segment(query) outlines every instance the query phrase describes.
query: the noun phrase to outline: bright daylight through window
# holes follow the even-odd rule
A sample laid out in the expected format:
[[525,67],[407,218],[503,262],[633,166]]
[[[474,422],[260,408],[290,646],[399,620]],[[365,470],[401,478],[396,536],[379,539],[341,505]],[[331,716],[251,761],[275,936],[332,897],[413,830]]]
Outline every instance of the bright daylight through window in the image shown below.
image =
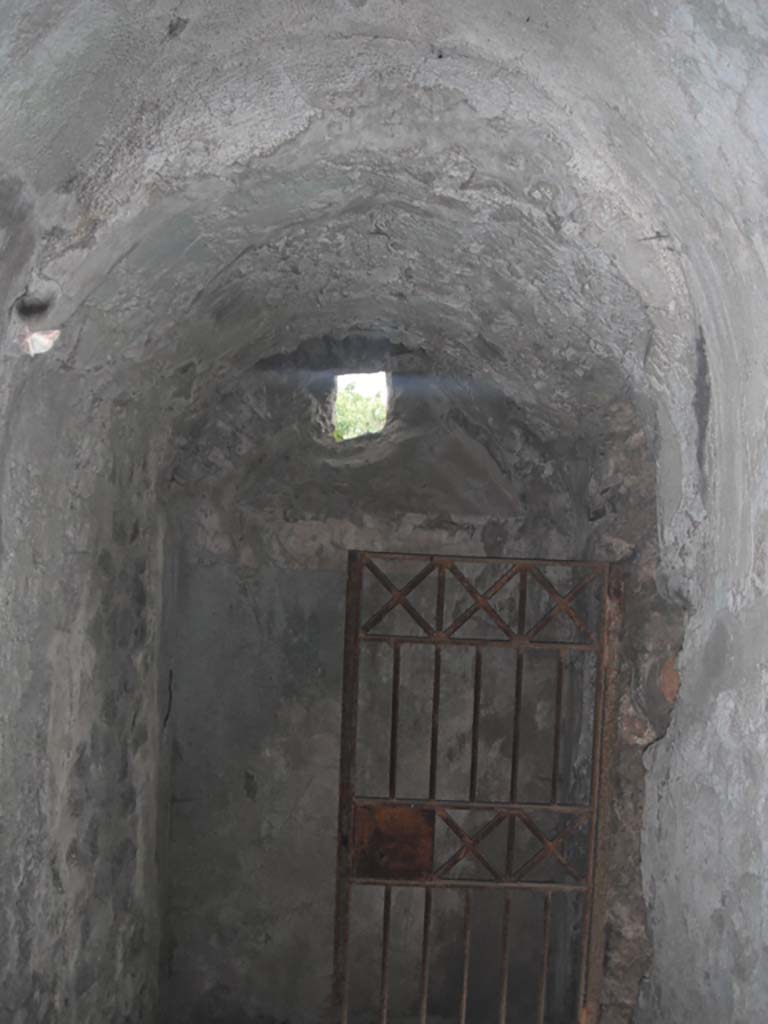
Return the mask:
[[336,379],[336,391],[334,407],[334,437],[338,442],[381,431],[386,424],[389,393],[387,374],[383,372],[338,375]]

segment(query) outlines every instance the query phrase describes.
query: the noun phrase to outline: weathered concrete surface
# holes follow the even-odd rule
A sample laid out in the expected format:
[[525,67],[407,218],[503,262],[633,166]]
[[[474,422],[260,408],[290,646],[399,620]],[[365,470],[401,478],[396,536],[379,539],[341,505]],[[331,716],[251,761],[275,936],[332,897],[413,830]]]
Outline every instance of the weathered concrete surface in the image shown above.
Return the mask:
[[[125,411],[95,398],[76,380],[59,393],[53,381],[62,369],[44,363],[24,370],[12,415],[5,421],[2,510],[4,573],[3,595],[1,796],[3,841],[0,845],[2,1020],[15,1024],[28,1021],[154,1021],[160,936],[155,842],[159,759],[156,683],[161,548],[154,512],[153,468],[146,460],[146,434]],[[87,465],[93,474],[78,474],[77,467]]]
[[[661,972],[662,984],[646,993],[643,1019],[683,1020],[689,1014],[707,1017],[714,1006],[721,1019],[746,1024],[768,1016],[768,998],[762,971],[768,945],[763,927],[752,928],[750,922],[763,920],[768,909],[765,881],[766,835],[758,826],[767,810],[764,777],[768,743],[764,727],[766,707],[766,658],[759,652],[766,621],[761,611],[739,616],[723,611],[702,649],[687,656],[683,675],[702,680],[696,692],[683,688],[666,741],[649,750],[647,759],[652,778],[660,784],[649,792],[644,849],[646,864],[667,863],[664,872],[646,870],[646,887],[659,962],[676,961],[680,948],[688,949],[691,961],[680,985]],[[685,828],[670,828],[670,821],[684,824]]]
[[[749,966],[763,939],[761,900],[737,902],[745,871],[757,870],[765,817],[746,774],[727,805],[696,790],[698,768],[733,764],[732,736],[748,735],[766,643],[756,623],[766,611],[766,261],[762,239],[768,130],[765,124],[767,16],[750,0],[528,6],[489,2],[480,11],[457,1],[407,7],[390,0],[204,5],[65,5],[7,0],[0,9],[0,123],[3,141],[2,299],[9,329],[2,355],[3,466],[2,629],[3,907],[10,920],[2,958],[10,1020],[139,1019],[154,984],[149,947],[127,973],[116,950],[60,938],[78,903],[94,907],[97,872],[57,879],[47,854],[58,812],[44,780],[68,778],[77,757],[54,770],[57,750],[91,741],[94,708],[61,712],[97,650],[109,664],[147,658],[136,700],[154,708],[157,684],[149,647],[128,654],[115,638],[95,640],[55,677],[44,662],[58,628],[76,638],[104,600],[124,599],[125,585],[109,582],[96,563],[106,525],[134,500],[148,504],[172,460],[165,443],[178,418],[216,417],[201,382],[319,335],[374,328],[487,378],[513,401],[531,431],[549,443],[582,438],[598,451],[616,403],[636,394],[656,443],[660,584],[690,605],[679,711],[650,759],[644,866],[655,948],[643,1020],[674,1024],[696,1013],[704,1024],[765,1016],[766,980]],[[662,729],[669,712],[653,693],[675,629],[657,645],[641,637],[623,725],[639,750]],[[153,850],[151,829],[131,839],[139,820],[153,819],[157,796],[150,784],[137,788],[137,814],[110,824],[101,851],[130,838],[138,850]],[[19,359],[12,339],[27,325],[64,330],[45,367]],[[723,620],[743,656],[724,679],[709,656]],[[715,824],[692,854],[691,884],[681,884],[673,864],[704,820]],[[647,622],[666,630],[664,609],[651,616],[655,561],[637,554],[647,590]],[[58,299],[37,315],[14,301],[42,284]],[[123,769],[110,761],[101,806],[116,806]],[[115,539],[116,578],[136,572],[130,545]],[[719,900],[732,942],[702,923]],[[95,707],[117,675],[112,669],[91,674]],[[119,747],[127,743],[127,706],[109,733]],[[73,997],[79,961],[96,986]],[[150,531],[140,540],[148,566],[160,560]],[[708,697],[718,686],[731,695],[732,711]],[[738,857],[725,839],[732,821],[740,838]],[[129,769],[152,774],[149,752]],[[610,504],[596,486],[594,512]],[[69,846],[71,822],[53,846]],[[611,477],[609,443],[601,472]],[[109,488],[109,466],[124,466]]]

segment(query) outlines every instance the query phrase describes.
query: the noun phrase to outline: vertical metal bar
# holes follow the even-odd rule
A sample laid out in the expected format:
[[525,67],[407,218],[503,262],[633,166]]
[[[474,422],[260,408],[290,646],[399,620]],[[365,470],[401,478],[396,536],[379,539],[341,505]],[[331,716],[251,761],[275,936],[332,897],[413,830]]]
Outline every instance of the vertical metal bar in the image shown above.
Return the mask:
[[603,959],[603,932],[606,909],[604,856],[599,857],[600,847],[605,845],[603,824],[610,795],[605,775],[615,742],[615,730],[606,731],[606,721],[616,722],[617,713],[616,704],[615,666],[623,606],[623,581],[619,568],[606,565],[602,595],[602,630],[597,679],[592,771],[591,814],[588,854],[587,890],[584,895],[584,908],[579,1006],[585,1024],[594,1024],[598,1015],[598,990],[601,978]]
[[561,649],[558,654],[556,681],[553,754],[550,799],[551,804],[557,804],[560,761],[563,691],[564,667],[564,653]]
[[424,888],[424,910],[420,983],[420,1003],[419,1018],[420,1024],[427,1024],[429,993],[429,977],[431,941],[431,925],[432,891],[428,886]]
[[519,761],[520,727],[522,704],[524,669],[524,653],[519,649],[516,653],[515,684],[515,702],[513,722],[510,784],[510,802],[516,802],[518,789]]
[[459,1019],[459,1024],[466,1024],[466,1018],[468,998],[472,919],[472,889],[466,889],[464,897],[463,956],[462,986]]
[[[516,653],[515,682],[515,702],[513,724],[510,782],[510,803],[517,800],[519,761],[520,729],[524,675],[524,652],[519,648]],[[522,636],[525,632],[527,609],[527,597],[528,575],[526,569],[521,569],[520,574],[518,614],[518,633]],[[510,815],[508,826],[506,866],[505,878],[509,878],[513,868],[516,831],[516,816]]]
[[[434,651],[433,690],[432,697],[432,713],[429,776],[429,797],[434,798],[436,794],[439,738],[439,723],[442,653],[441,647],[436,645]],[[436,605],[436,629],[438,633],[442,632],[444,619],[445,597],[445,565],[440,565],[438,571],[438,579]]]
[[387,885],[384,889],[384,899],[382,929],[382,946],[380,992],[380,1024],[387,1024],[389,1003],[388,969],[389,965],[389,946],[391,911],[392,887]]
[[504,895],[501,955],[501,984],[499,1004],[499,1024],[507,1024],[509,976],[509,958],[511,938],[511,912],[512,908],[511,895],[507,890]]
[[[518,784],[520,729],[524,675],[524,653],[519,648],[516,653],[515,678],[515,703],[513,725],[510,783],[510,803],[517,799]],[[509,963],[509,954],[511,934],[512,895],[506,891],[505,896],[502,937],[501,972],[501,989],[499,1015],[499,1024],[506,1024],[508,1003]],[[523,636],[526,630],[527,608],[528,574],[527,569],[521,569],[519,576],[519,593],[517,631],[518,635]],[[513,871],[516,834],[516,816],[510,813],[507,829],[507,845],[505,871],[505,878],[509,878]]]
[[582,961],[580,975],[579,998],[579,1008],[582,1009],[586,1001],[590,955],[590,941],[593,889],[594,865],[594,841],[596,837],[596,809],[600,772],[600,753],[602,742],[603,714],[603,688],[605,670],[607,609],[608,603],[608,584],[609,576],[607,568],[604,574],[601,596],[601,616],[602,620],[601,643],[595,680],[595,697],[593,717],[593,732],[590,801],[591,812],[588,842],[587,885],[584,897],[582,928]]
[[439,722],[442,654],[440,647],[435,647],[434,654],[433,688],[432,695],[432,713],[429,772],[429,798],[434,799],[436,795],[439,737]]
[[334,965],[332,1003],[339,1024],[346,1024],[348,1017],[348,987],[347,970],[349,954],[349,916],[351,893],[350,872],[352,812],[355,773],[359,662],[359,635],[361,612],[361,597],[364,557],[361,552],[353,551],[349,553],[346,601],[342,709],[337,851],[337,875],[335,913]]
[[547,892],[544,896],[544,923],[543,952],[539,994],[537,1024],[545,1024],[549,961],[549,955],[551,924],[551,912],[552,892]]
[[399,713],[400,687],[401,650],[400,643],[393,643],[393,661],[391,707],[389,767],[389,794],[390,798],[396,797],[397,787],[398,747]]
[[475,649],[474,676],[474,689],[472,721],[469,800],[474,802],[477,798],[478,751],[479,743],[479,725],[481,701],[482,679],[482,650],[478,645]]
[[[513,726],[513,740],[510,791],[510,801],[515,801],[517,793],[519,758],[519,739],[523,684],[524,662],[524,655],[522,649],[518,649],[516,653],[515,688],[515,704]],[[524,635],[527,609],[527,597],[528,575],[527,570],[521,569],[520,574],[518,614],[518,635]]]

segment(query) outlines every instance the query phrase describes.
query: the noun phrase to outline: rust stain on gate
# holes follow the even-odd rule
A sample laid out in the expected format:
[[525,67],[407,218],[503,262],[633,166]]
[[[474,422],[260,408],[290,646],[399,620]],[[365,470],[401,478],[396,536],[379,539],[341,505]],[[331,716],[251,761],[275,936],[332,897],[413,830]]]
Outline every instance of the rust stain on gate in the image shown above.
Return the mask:
[[[383,1024],[390,1020],[390,939],[394,889],[411,886],[424,890],[417,1019],[426,1024],[429,1016],[433,897],[436,890],[455,889],[463,893],[463,924],[457,939],[462,951],[461,991],[454,1013],[460,1024],[468,1022],[474,895],[479,889],[498,892],[502,917],[497,1015],[500,1024],[518,1020],[509,986],[509,955],[515,940],[513,900],[520,891],[541,897],[541,953],[532,1022],[554,1022],[548,1002],[555,900],[568,893],[581,900],[575,1003],[566,1018],[557,1016],[556,1024],[593,1024],[597,1019],[602,968],[605,901],[602,813],[607,799],[606,775],[612,732],[604,727],[615,715],[615,653],[622,609],[621,579],[614,566],[600,562],[505,559],[366,552],[350,552],[345,637],[333,995],[333,1021],[349,1024],[350,910],[354,887],[379,886],[383,891],[376,1018]],[[387,784],[381,794],[358,793],[356,781],[361,650],[365,644],[385,645],[391,650],[390,709]],[[509,727],[510,746],[508,800],[479,799],[479,759],[485,656],[489,648],[507,648],[511,653],[510,689],[515,705]],[[519,797],[522,713],[527,661],[542,651],[554,656],[552,746],[546,802]],[[431,694],[431,722],[425,743],[429,778],[422,796],[402,795],[398,778],[403,652],[415,645],[432,649],[432,671],[424,686]],[[472,669],[465,682],[472,701],[467,733],[470,750],[465,793],[438,798],[440,710],[444,658],[449,648],[470,649]],[[591,743],[589,798],[572,803],[561,799],[564,741],[564,693],[568,660],[587,654],[594,660],[590,685]],[[491,834],[506,831],[506,854],[495,864],[482,847]],[[449,831],[456,849],[442,860],[437,857],[435,838],[437,826]],[[486,822],[473,830],[456,820],[465,812],[485,812]],[[365,609],[366,582],[375,582],[380,596],[374,607]],[[461,863],[477,869],[483,877],[452,874]],[[524,840],[535,851],[520,861],[517,850]],[[406,583],[394,583],[392,576],[410,566]],[[505,615],[498,599],[504,595],[514,610]],[[388,628],[398,611],[403,617],[397,631]],[[427,582],[432,586],[427,608],[423,596]],[[550,869],[559,873],[557,880],[541,876]],[[572,852],[583,842],[582,858]],[[566,587],[552,579],[566,576]],[[446,597],[451,586],[453,605]]]

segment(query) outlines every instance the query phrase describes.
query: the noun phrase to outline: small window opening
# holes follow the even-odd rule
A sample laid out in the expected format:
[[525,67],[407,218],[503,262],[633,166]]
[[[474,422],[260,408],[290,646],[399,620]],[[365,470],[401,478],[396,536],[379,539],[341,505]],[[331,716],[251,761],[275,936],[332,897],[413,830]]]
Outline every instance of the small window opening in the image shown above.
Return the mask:
[[386,371],[371,373],[345,374],[336,376],[336,390],[334,402],[334,437],[338,442],[370,434],[381,432],[386,423],[389,398],[389,387]]

